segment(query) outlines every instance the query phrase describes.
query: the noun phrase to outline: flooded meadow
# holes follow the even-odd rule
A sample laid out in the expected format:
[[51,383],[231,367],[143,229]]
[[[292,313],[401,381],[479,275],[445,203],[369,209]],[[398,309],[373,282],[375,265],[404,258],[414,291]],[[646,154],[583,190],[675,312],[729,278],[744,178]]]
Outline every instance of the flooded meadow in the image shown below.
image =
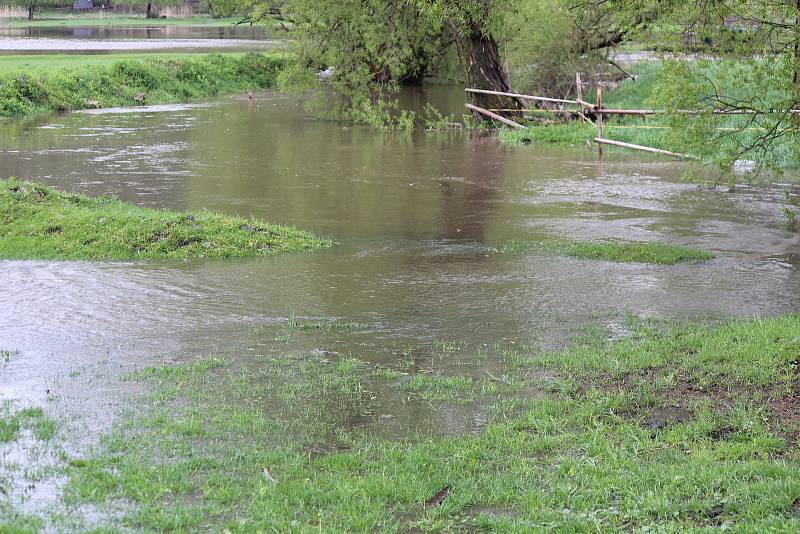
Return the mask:
[[[506,146],[489,131],[389,132],[317,118],[292,97],[260,92],[251,100],[239,95],[195,104],[95,110],[2,123],[0,150],[1,175],[24,177],[70,192],[116,196],[135,205],[195,212],[205,209],[292,225],[335,240],[335,247],[321,251],[250,259],[111,262],[65,261],[0,261],[0,350],[0,398],[10,406],[39,408],[58,425],[57,452],[33,443],[42,414],[34,414],[22,423],[24,440],[2,450],[8,506],[25,516],[50,513],[70,479],[58,466],[80,458],[148,406],[163,409],[167,401],[229,404],[256,401],[261,423],[283,421],[272,445],[306,453],[313,460],[354,447],[347,436],[390,443],[475,436],[520,412],[516,404],[542,398],[570,372],[520,371],[520,358],[545,351],[555,353],[590,332],[604,341],[628,338],[638,321],[698,321],[713,325],[733,317],[774,316],[799,312],[800,264],[794,235],[781,221],[782,186],[761,182],[729,192],[683,181],[684,163],[611,152],[601,160],[587,147]],[[547,239],[648,241],[701,248],[715,252],[714,260],[665,266],[502,252],[506,242]],[[416,524],[400,513],[364,524],[428,530],[469,530],[478,514],[497,516],[498,525],[520,524],[500,506],[481,510],[474,501],[455,524],[436,516]],[[227,378],[205,379],[186,399],[174,392],[148,397],[174,377],[163,368],[216,368],[223,360]],[[49,516],[46,531],[100,525],[115,513],[61,503],[66,521]],[[464,95],[457,89],[435,86],[406,95],[410,102],[430,102],[445,112],[460,113]],[[214,514],[205,510],[203,520],[170,529],[156,523],[124,523],[133,530],[202,530]],[[316,523],[302,514],[284,525],[289,530],[310,530]],[[127,494],[117,501],[119,515],[136,499]],[[270,472],[279,483],[289,476],[289,468]],[[200,451],[204,435],[186,431]],[[29,473],[9,467],[30,461]],[[342,529],[361,529],[351,521]],[[592,525],[585,517],[574,525]]]

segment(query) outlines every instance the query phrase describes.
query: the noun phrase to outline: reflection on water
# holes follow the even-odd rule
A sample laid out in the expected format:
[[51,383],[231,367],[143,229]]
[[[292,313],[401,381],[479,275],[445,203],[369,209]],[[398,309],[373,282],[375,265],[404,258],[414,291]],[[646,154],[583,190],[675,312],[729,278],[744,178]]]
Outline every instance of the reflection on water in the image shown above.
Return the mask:
[[[601,162],[588,150],[550,147],[506,147],[486,133],[392,133],[316,119],[287,97],[264,93],[253,103],[237,97],[204,106],[177,106],[42,118],[3,125],[1,174],[33,178],[70,191],[111,194],[142,205],[191,210],[207,208],[297,225],[335,238],[341,245],[318,253],[246,260],[129,263],[0,262],[0,348],[20,350],[0,376],[2,396],[42,401],[50,389],[66,405],[88,414],[92,426],[105,426],[119,395],[118,384],[85,376],[113,376],[148,361],[181,361],[210,353],[225,354],[244,366],[273,351],[322,349],[390,365],[406,346],[430,347],[435,340],[458,340],[471,348],[457,357],[432,360],[427,366],[481,377],[502,365],[490,355],[476,361],[474,347],[541,341],[555,345],[570,330],[599,319],[615,325],[626,311],[648,316],[679,317],[771,314],[796,310],[800,285],[796,259],[774,252],[789,236],[778,223],[780,188],[752,187],[730,194],[699,189],[680,180],[681,164],[613,155]],[[655,240],[714,249],[721,257],[709,263],[672,266],[625,265],[558,258],[497,254],[492,247],[508,240],[551,236]],[[480,413],[442,412],[398,402],[380,409],[394,414],[393,424],[412,431],[444,417],[453,432],[480,426]],[[308,335],[280,338],[291,315],[367,324],[370,328],[324,337]],[[447,112],[461,113],[461,95],[446,88],[431,88],[421,101],[434,100]],[[376,420],[360,418],[358,425],[377,425]]]
[[235,26],[231,25],[214,27],[196,26],[159,25],[155,22],[153,25],[124,27],[116,26],[54,26],[14,27],[0,26],[0,37],[15,38],[65,38],[107,40],[134,39],[238,39],[257,40],[266,38],[265,28],[259,25],[253,26],[245,25]]

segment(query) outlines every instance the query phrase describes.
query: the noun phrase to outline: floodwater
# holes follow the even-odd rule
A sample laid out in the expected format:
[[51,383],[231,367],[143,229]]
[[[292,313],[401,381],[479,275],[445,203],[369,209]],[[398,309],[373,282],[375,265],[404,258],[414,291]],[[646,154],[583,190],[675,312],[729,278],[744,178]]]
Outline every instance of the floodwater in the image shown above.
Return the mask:
[[56,51],[60,53],[98,53],[103,52],[169,50],[190,50],[205,51],[221,49],[230,50],[263,50],[279,46],[281,42],[269,37],[263,26],[235,26],[207,27],[185,26],[160,26],[156,24],[140,27],[97,26],[77,27],[39,27],[21,28],[0,26],[0,53],[40,53]]
[[73,39],[117,40],[140,39],[231,39],[262,40],[267,38],[264,26],[259,25],[219,26],[193,26],[159,25],[155,23],[142,26],[50,26],[18,27],[0,26],[0,37],[17,38],[50,38]]
[[[39,180],[62,189],[91,194],[113,194],[140,205],[193,211],[205,208],[292,224],[336,239],[337,247],[320,252],[253,259],[149,262],[76,262],[0,261],[0,349],[20,351],[0,369],[0,398],[47,406],[78,416],[91,436],[107,428],[125,397],[118,376],[134,368],[160,362],[183,362],[211,354],[223,355],[242,365],[258,365],[258,356],[276,352],[324,350],[390,366],[407,347],[432,347],[436,341],[457,342],[464,350],[419,364],[423,367],[484,377],[503,366],[490,355],[475,359],[476,348],[541,343],[554,346],[581,326],[598,323],[619,330],[626,312],[662,319],[784,313],[799,310],[800,276],[797,258],[780,250],[793,237],[780,224],[781,187],[746,186],[733,193],[706,190],[681,181],[681,163],[616,154],[601,161],[586,148],[507,147],[486,132],[384,133],[370,128],[317,120],[289,97],[266,93],[249,102],[240,96],[207,103],[78,113],[3,124],[0,140],[0,174]],[[507,241],[542,237],[660,241],[712,249],[720,256],[708,263],[658,266],[498,253],[493,249]],[[478,406],[441,409],[386,400],[379,411],[393,418],[353,417],[365,429],[390,424],[395,434],[432,427],[454,433],[474,430],[486,422]],[[328,335],[305,333],[285,337],[286,320],[293,317],[364,324],[356,330]],[[409,99],[461,113],[461,93],[434,87]]]

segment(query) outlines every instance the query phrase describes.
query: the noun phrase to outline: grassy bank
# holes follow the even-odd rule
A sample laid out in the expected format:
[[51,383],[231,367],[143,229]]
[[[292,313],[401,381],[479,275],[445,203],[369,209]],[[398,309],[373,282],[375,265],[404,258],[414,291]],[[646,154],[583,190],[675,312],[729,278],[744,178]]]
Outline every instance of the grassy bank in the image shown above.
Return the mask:
[[[184,52],[144,52],[140,53],[84,54],[28,54],[0,55],[0,75],[13,74],[17,75],[21,72],[32,73],[43,73],[55,70],[72,70],[87,67],[110,67],[117,63],[165,61],[182,61],[203,59],[208,53]],[[222,57],[239,61],[247,54],[242,52],[225,52],[217,54]]]
[[507,253],[531,252],[536,253],[567,256],[579,258],[630,263],[646,263],[668,265],[673,265],[680,262],[695,261],[705,261],[715,258],[714,254],[708,251],[660,243],[614,242],[591,242],[556,240],[548,241],[517,241],[506,244],[500,250]]
[[323,240],[301,230],[268,224],[260,220],[226,216],[206,211],[187,213],[141,208],[107,197],[91,197],[60,192],[40,184],[10,179],[0,181],[0,259],[80,259],[107,260],[167,258],[260,256],[288,252],[311,250],[330,245],[329,241]]
[[[508,374],[481,379],[416,372],[399,359],[396,368],[380,368],[354,358],[325,359],[313,354],[270,355],[245,371],[220,358],[203,358],[187,365],[144,368],[127,378],[151,385],[139,415],[134,415],[105,438],[97,451],[73,456],[65,473],[69,479],[63,498],[70,505],[98,505],[101,526],[161,531],[399,532],[403,531],[578,532],[705,532],[722,527],[737,532],[796,532],[800,526],[800,466],[798,454],[798,361],[800,357],[800,315],[711,325],[659,323],[628,319],[625,337],[610,342],[607,330],[598,328],[564,350],[549,352],[532,349],[504,352]],[[489,424],[478,433],[447,437],[433,430],[401,439],[386,439],[353,427],[352,414],[380,414],[380,404],[400,391],[408,404],[420,400],[446,413],[457,400],[490,399]],[[122,506],[122,517],[105,514]]]
[[166,59],[135,59],[116,61],[110,64],[92,65],[43,71],[36,70],[8,72],[0,76],[0,117],[16,117],[38,113],[99,107],[128,106],[149,103],[177,102],[235,92],[274,87],[278,73],[287,65],[287,56],[279,54],[251,54],[236,56],[214,54],[192,58]]

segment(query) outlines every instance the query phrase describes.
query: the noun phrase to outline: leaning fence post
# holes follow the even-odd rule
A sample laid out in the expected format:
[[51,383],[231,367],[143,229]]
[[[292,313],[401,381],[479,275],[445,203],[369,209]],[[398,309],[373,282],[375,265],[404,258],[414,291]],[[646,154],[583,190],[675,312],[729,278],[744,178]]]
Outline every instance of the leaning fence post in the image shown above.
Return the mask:
[[[603,113],[597,113],[596,123],[597,127],[598,137],[603,138]],[[598,86],[596,92],[596,100],[595,109],[598,110],[602,109],[602,87]],[[603,155],[603,143],[598,143],[599,156],[602,157]]]

